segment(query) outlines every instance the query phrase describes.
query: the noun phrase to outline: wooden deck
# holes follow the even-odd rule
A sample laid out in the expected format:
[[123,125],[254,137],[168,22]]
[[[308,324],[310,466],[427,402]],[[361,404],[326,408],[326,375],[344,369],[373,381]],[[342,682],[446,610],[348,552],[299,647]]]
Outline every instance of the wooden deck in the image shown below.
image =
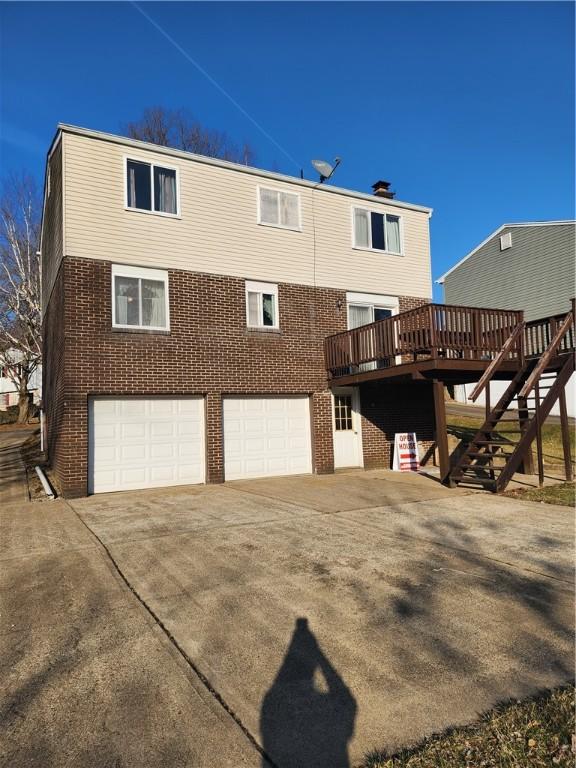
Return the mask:
[[[492,378],[510,380],[528,358],[541,356],[565,315],[560,315],[523,324],[523,313],[519,311],[434,304],[429,304],[376,322],[330,336],[325,339],[325,361],[330,385],[337,386],[356,384],[377,380],[429,379],[455,384],[477,381],[508,341],[508,351]],[[552,370],[559,365],[558,356],[574,351],[574,335],[572,330],[564,340],[556,358],[551,360],[548,369]]]

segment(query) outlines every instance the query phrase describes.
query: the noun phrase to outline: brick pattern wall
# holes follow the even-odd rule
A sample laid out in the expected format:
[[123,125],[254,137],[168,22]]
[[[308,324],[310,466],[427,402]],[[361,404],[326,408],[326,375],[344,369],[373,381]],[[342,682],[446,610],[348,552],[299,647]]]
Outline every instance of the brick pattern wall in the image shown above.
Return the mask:
[[[55,474],[64,495],[79,496],[87,493],[88,457],[88,400],[91,395],[204,395],[206,399],[206,419],[207,481],[220,483],[224,477],[222,426],[222,397],[228,394],[308,394],[311,398],[313,465],[315,472],[333,472],[331,395],[327,388],[322,342],[327,335],[347,329],[346,294],[341,290],[286,284],[278,285],[280,331],[247,330],[245,311],[245,281],[239,278],[169,270],[170,333],[117,331],[112,329],[111,263],[98,260],[64,258],[45,321],[46,369],[50,378],[46,392],[50,455]],[[378,431],[378,418],[388,419],[384,410],[379,418],[373,414],[365,418],[367,466],[385,466],[387,454],[378,447],[383,440],[367,425]],[[403,296],[400,300],[400,311],[427,302]]]
[[422,453],[426,452],[431,446],[434,440],[434,411],[432,383],[407,381],[400,384],[392,384],[384,382],[367,383],[360,386],[362,436],[364,463],[365,468],[391,468],[395,432],[415,432]]
[[47,450],[55,476],[57,480],[65,473],[65,441],[61,438],[66,432],[63,424],[65,412],[64,404],[65,386],[64,376],[65,368],[64,319],[65,313],[63,280],[59,280],[55,286],[44,318],[43,329],[43,352],[44,356],[42,372],[42,402],[46,420],[46,442]]

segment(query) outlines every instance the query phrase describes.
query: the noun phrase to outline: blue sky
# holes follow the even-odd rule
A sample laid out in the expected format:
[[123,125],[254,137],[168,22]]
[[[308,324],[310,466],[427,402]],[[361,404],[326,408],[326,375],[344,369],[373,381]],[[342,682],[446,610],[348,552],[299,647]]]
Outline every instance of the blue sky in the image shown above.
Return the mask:
[[64,3],[0,3],[1,95],[0,174],[25,168],[41,179],[45,153],[58,121],[114,132],[149,105],[184,106],[203,122],[253,144],[261,166],[298,176],[300,165],[308,178],[314,178],[309,159],[343,157],[334,184],[366,192],[377,178],[390,180],[400,199],[434,207],[431,225],[434,278],[444,271],[500,224],[510,221],[574,218],[574,6],[569,2],[240,3],[142,3],[142,7],[297,161],[296,166],[275,146],[129,3]]

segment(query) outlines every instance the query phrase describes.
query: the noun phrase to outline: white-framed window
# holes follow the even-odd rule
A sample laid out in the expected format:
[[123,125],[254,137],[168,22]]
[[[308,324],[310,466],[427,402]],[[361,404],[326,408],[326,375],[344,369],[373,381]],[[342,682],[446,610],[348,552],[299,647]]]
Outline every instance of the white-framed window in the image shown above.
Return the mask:
[[[399,314],[399,301],[397,297],[384,295],[347,292],[347,319],[348,329],[353,329]],[[386,367],[386,364],[381,361],[362,363],[359,369],[363,371],[373,370],[379,367]]]
[[368,294],[348,292],[347,297],[348,329],[351,329],[383,319],[399,313],[399,302],[397,297],[375,294]]
[[301,227],[300,194],[289,192],[258,186],[258,223],[262,225],[277,227],[299,231]]
[[179,191],[179,176],[177,168],[151,163],[138,159],[125,157],[125,205],[127,209],[177,217],[180,215]]
[[508,232],[500,236],[500,251],[503,251],[512,247],[512,233]]
[[402,228],[400,216],[363,208],[353,207],[353,247],[400,255],[402,254]]
[[279,328],[278,289],[277,285],[268,283],[247,281],[245,289],[246,291],[246,310],[247,326],[253,328]]
[[112,264],[112,324],[114,328],[156,330],[169,330],[169,316],[168,271],[162,270]]

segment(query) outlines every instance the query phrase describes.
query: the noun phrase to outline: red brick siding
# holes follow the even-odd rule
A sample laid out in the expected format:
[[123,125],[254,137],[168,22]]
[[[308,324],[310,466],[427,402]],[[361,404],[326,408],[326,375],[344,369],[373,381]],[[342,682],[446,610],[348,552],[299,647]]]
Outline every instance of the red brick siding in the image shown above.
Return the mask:
[[[114,331],[111,326],[111,264],[103,261],[65,258],[48,310],[46,326],[46,367],[53,379],[65,356],[65,373],[47,389],[49,421],[54,427],[50,445],[53,466],[65,496],[85,495],[87,487],[88,463],[88,398],[98,394],[119,395],[204,394],[206,407],[207,481],[223,481],[222,397],[228,394],[306,394],[311,396],[311,419],[314,472],[333,472],[331,395],[327,388],[323,354],[323,338],[346,328],[346,294],[341,290],[286,284],[279,284],[280,331],[254,331],[246,328],[245,307],[245,281],[240,278],[169,270],[170,333],[157,333]],[[377,447],[379,438],[366,429],[367,453],[371,466],[385,466],[385,456]],[[400,297],[400,310],[423,304],[423,300]]]
[[418,442],[424,452],[429,449],[434,439],[434,412],[432,386],[431,382],[419,382],[407,381],[400,384],[390,384],[383,382],[367,383],[360,386],[362,435],[364,463],[365,468],[391,468],[394,437],[395,432],[416,432]]
[[46,442],[47,450],[57,480],[63,472],[65,460],[65,444],[61,437],[66,432],[63,425],[65,411],[64,404],[65,384],[64,380],[65,364],[64,311],[64,298],[63,281],[59,279],[56,283],[43,322],[43,350],[44,362],[42,370],[43,381],[42,390],[42,401],[45,414]]
[[314,471],[319,474],[330,473],[334,471],[334,462],[332,416],[332,400],[331,391],[315,392],[311,399],[311,412],[313,447]]

